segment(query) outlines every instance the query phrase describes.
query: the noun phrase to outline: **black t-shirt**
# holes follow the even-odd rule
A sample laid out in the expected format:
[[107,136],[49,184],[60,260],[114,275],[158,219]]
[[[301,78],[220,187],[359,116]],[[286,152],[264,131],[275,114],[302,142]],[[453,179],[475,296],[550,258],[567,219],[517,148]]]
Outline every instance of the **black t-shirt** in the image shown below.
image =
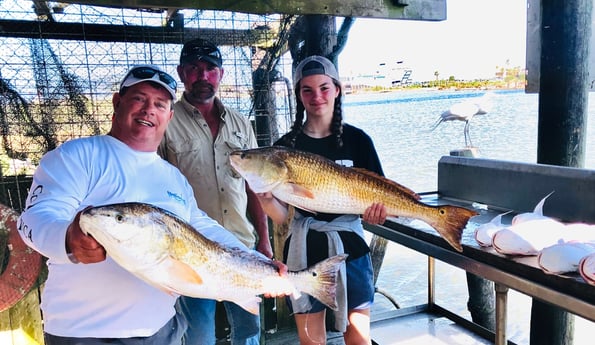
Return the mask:
[[[339,164],[350,167],[364,168],[383,176],[383,171],[377,153],[370,137],[363,131],[348,124],[344,124],[342,136],[343,145],[340,149],[336,147],[336,137],[332,135],[324,138],[312,138],[301,132],[296,139],[295,149],[319,154],[332,160]],[[326,234],[316,231],[308,231],[307,240],[307,247],[308,267],[328,257],[328,243]],[[348,261],[361,257],[370,251],[366,242],[357,233],[350,231],[339,231],[339,235],[343,243],[345,253],[349,254]],[[330,221],[341,215],[338,214],[318,213],[314,214],[296,208],[296,212],[300,212],[305,216],[310,216],[323,221]],[[284,256],[286,259],[290,236],[284,245]],[[283,137],[277,141],[274,145],[283,145]]]

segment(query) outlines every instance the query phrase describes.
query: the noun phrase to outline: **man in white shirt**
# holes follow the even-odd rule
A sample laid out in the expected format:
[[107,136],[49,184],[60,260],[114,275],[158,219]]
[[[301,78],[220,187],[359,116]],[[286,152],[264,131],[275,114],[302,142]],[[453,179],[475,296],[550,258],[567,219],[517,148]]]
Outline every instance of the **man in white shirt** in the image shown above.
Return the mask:
[[173,103],[176,98],[176,82],[172,77],[155,66],[144,65],[133,68],[127,73],[112,100],[114,110],[110,133],[103,135],[71,140],[44,155],[34,175],[25,210],[19,220],[19,232],[27,244],[48,258],[47,262],[49,273],[42,295],[41,305],[44,319],[45,345],[149,344],[160,345],[180,344],[188,323],[174,309],[177,298],[146,283],[122,268],[106,255],[105,249],[91,237],[83,234],[78,223],[80,212],[87,207],[126,202],[140,202],[152,204],[174,213],[210,239],[231,247],[249,249],[198,208],[191,187],[179,170],[159,157],[156,152],[173,113]]

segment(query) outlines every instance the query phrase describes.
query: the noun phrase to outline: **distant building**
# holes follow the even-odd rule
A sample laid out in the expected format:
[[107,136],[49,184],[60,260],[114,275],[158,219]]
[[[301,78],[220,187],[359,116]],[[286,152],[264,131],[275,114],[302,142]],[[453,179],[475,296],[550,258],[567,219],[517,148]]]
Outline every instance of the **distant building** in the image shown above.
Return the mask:
[[373,73],[355,75],[342,78],[342,82],[346,90],[346,93],[351,93],[359,88],[380,87],[388,88],[403,85],[408,85],[413,83],[412,75],[414,71],[410,68],[402,65],[404,61],[396,61],[393,66],[381,62]]

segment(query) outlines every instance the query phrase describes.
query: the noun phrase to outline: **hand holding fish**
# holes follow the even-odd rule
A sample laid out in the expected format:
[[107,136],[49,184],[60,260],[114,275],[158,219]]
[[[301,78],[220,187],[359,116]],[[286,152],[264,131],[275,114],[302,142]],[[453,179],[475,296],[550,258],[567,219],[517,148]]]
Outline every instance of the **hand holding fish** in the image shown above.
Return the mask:
[[[272,193],[275,199],[266,200],[267,207],[271,205],[270,200],[278,200],[309,212],[319,212],[341,214],[362,214],[366,217],[375,217],[374,221],[381,221],[377,209],[367,211],[373,203],[382,202],[388,216],[419,219],[430,225],[455,249],[461,253],[463,249],[461,241],[463,231],[469,219],[478,214],[474,210],[452,205],[429,205],[420,201],[420,196],[410,189],[393,181],[364,169],[344,167],[322,156],[280,146],[272,146],[255,149],[233,151],[230,155],[230,163],[236,172],[245,178],[251,189],[257,194]],[[264,206],[265,211],[274,221],[278,222]]]
[[386,219],[387,215],[387,211],[385,206],[381,203],[374,203],[366,209],[362,217],[364,221],[370,224],[383,224]]
[[258,255],[251,250],[225,246],[206,237],[197,229],[174,214],[155,206],[141,203],[124,203],[96,207],[85,210],[80,217],[82,231],[89,234],[105,247],[110,257],[122,267],[164,293],[211,299],[232,301],[253,314],[259,314],[260,295],[271,296],[310,294],[332,309],[337,309],[336,298],[337,273],[346,258],[346,254],[339,254],[323,261],[305,270],[288,272],[286,266],[281,262]]
[[66,234],[66,241],[65,239],[66,250],[72,258],[74,262],[87,264],[100,262],[106,260],[106,251],[103,246],[92,237],[92,236],[84,234],[81,229],[79,223],[80,215],[84,210],[76,214],[73,222],[68,227]]
[[287,219],[288,215],[288,205],[276,198],[274,196],[271,191],[266,191],[268,192],[256,193],[261,206],[267,215],[271,218],[273,222],[277,224],[281,224]]
[[269,242],[267,237],[265,242],[264,238],[263,240],[259,239],[257,240],[256,249],[258,252],[262,254],[268,258],[272,258],[273,257],[273,253],[272,248],[270,244],[270,240]]
[[[264,297],[269,298],[282,297],[290,295],[294,292],[294,288],[289,284],[277,284],[274,289],[272,289],[264,293]],[[273,258],[271,263],[276,266],[280,277],[287,278],[288,272],[288,267],[282,262]]]

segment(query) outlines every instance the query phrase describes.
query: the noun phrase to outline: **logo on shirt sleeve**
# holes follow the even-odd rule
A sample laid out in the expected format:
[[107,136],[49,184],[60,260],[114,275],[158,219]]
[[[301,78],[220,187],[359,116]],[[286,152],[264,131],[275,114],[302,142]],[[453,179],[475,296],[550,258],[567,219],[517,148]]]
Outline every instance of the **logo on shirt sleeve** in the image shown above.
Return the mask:
[[170,191],[167,191],[168,197],[173,200],[182,205],[186,206],[186,200],[178,194]]

